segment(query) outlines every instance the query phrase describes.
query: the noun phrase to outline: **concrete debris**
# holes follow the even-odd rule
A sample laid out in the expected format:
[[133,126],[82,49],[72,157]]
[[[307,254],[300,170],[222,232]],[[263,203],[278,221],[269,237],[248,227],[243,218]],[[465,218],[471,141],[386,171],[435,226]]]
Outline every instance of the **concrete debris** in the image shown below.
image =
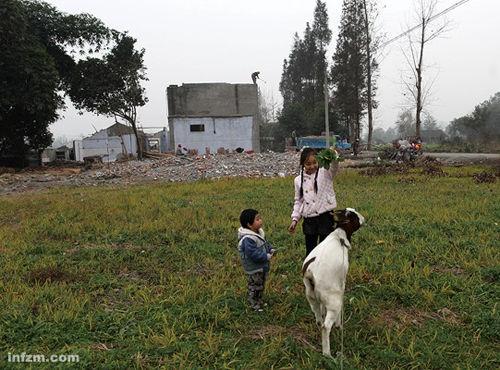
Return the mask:
[[0,175],[0,194],[4,194],[34,190],[48,189],[59,186],[91,186],[103,184],[119,184],[126,185],[153,181],[160,182],[178,182],[195,181],[201,179],[217,179],[231,177],[254,177],[261,178],[295,176],[299,170],[299,154],[294,152],[284,153],[267,152],[269,153],[240,153],[217,155],[189,156],[176,156],[172,155],[146,159],[142,161],[113,162],[108,164],[95,163],[90,167],[73,168],[69,169],[64,167],[52,168],[36,171],[6,172]]

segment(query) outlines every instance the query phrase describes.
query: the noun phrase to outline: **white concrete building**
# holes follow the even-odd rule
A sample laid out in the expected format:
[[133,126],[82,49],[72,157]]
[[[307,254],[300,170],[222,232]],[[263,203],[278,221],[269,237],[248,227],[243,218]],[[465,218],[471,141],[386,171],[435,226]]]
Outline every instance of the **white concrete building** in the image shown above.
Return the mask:
[[81,140],[75,140],[73,143],[74,146],[75,160],[79,161],[83,161],[85,157],[94,156],[101,156],[103,163],[115,161],[121,157],[133,156],[137,156],[137,144],[135,136],[131,127],[118,123],[117,123],[105,129],[101,130],[93,135]]
[[246,151],[260,152],[257,90],[257,86],[252,84],[201,83],[199,84],[184,84],[180,86],[172,85],[168,87],[167,94],[169,114],[168,116],[170,141],[170,147],[175,150],[180,146],[188,150],[195,150],[200,154],[204,154],[207,149],[212,153],[216,153],[219,148],[231,151],[241,148]]
[[254,118],[251,116],[235,116],[233,117],[179,117],[172,120],[174,138],[176,147],[180,145],[185,148],[190,149],[195,149],[201,154],[205,153],[207,147],[211,153],[216,153],[218,148],[224,148],[230,150],[241,148],[245,150],[255,150],[253,140]]

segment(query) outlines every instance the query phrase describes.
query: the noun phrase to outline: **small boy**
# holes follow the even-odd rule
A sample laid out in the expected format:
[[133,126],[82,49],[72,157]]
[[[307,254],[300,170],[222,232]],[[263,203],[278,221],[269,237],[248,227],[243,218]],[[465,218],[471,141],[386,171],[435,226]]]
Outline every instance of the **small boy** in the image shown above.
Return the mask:
[[266,279],[270,266],[269,262],[273,256],[275,251],[269,243],[265,239],[265,235],[262,226],[262,219],[257,210],[251,209],[244,209],[240,216],[240,222],[241,226],[238,230],[238,249],[243,267],[247,275],[248,283],[248,299],[251,306],[255,311],[263,311],[262,307],[263,305],[262,297]]

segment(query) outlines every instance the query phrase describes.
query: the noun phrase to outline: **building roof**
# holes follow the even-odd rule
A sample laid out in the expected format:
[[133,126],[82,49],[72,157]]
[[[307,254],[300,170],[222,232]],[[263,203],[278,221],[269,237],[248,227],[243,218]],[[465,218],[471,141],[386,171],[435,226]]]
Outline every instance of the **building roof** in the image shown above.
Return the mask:
[[224,117],[255,116],[258,112],[258,98],[257,85],[253,84],[209,83],[188,83],[181,86],[171,85],[167,87],[168,117]]
[[134,134],[132,127],[120,123],[116,123],[111,126],[110,126],[106,129],[109,136],[118,136],[128,134]]
[[[107,128],[103,129],[95,133],[84,138],[84,140],[87,139],[93,138],[97,135],[99,137],[103,136],[102,135],[105,131],[108,137],[127,135],[134,135],[134,132],[131,126],[119,123],[115,123]],[[140,130],[138,130],[139,137],[145,136],[144,132]]]

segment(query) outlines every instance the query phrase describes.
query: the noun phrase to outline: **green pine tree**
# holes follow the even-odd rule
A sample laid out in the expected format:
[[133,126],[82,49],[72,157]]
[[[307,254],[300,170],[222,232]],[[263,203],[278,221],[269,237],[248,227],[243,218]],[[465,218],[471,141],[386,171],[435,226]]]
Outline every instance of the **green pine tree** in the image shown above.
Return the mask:
[[291,52],[288,58],[284,60],[282,78],[280,84],[280,91],[283,97],[283,107],[278,117],[283,137],[287,137],[294,130],[298,136],[310,134],[320,135],[324,128],[324,87],[325,75],[327,68],[326,51],[331,39],[331,31],[328,26],[328,16],[325,3],[317,0],[312,26],[307,22],[302,39],[296,32]]
[[349,132],[350,141],[360,138],[361,126],[361,119],[366,112],[367,100],[366,91],[367,87],[366,72],[366,37],[364,21],[364,13],[363,2],[360,0],[344,0],[343,4],[340,28],[337,43],[336,50],[333,57],[333,65],[331,71],[331,76],[334,86],[334,108],[339,116],[340,122],[345,131]]

